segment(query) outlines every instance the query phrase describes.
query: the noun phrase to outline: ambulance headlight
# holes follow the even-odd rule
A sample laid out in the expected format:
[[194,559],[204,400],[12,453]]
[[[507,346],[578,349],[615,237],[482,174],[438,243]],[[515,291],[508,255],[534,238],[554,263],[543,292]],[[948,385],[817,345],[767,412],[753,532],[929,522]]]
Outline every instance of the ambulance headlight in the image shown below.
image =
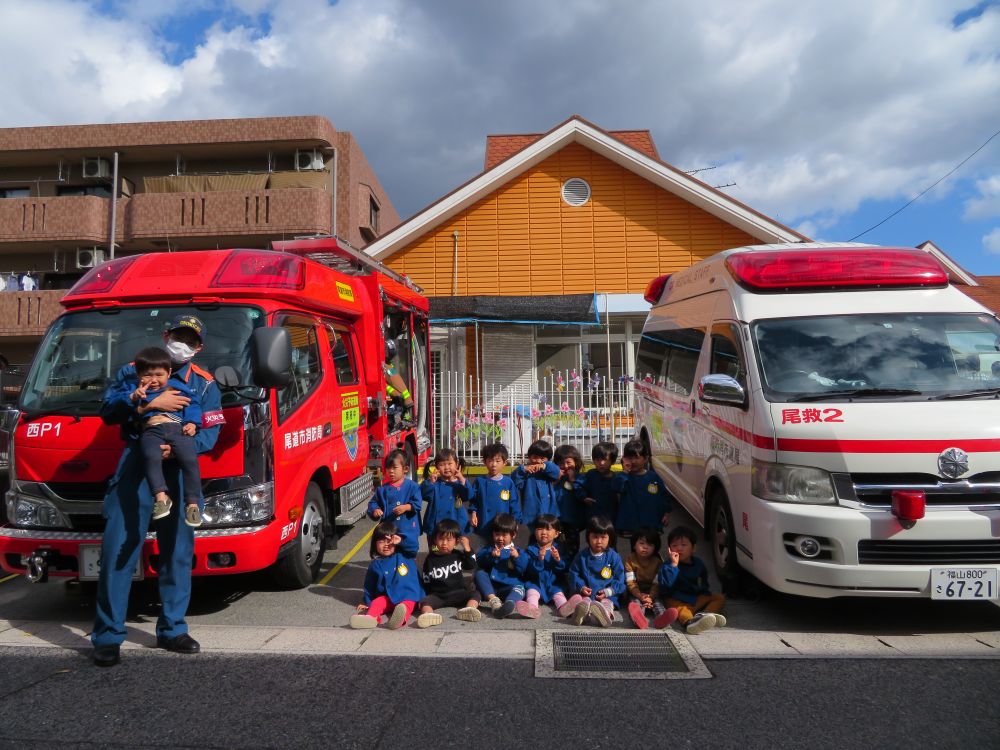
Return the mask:
[[70,528],[71,526],[67,517],[56,507],[49,500],[22,494],[15,488],[6,493],[6,506],[8,519],[14,526],[23,527],[56,528]]
[[209,496],[205,500],[203,515],[203,527],[236,526],[270,520],[274,513],[273,490],[273,483],[266,483],[248,488]]
[[751,492],[756,496],[767,501],[807,504],[836,504],[836,499],[830,474],[819,468],[769,463],[753,460]]

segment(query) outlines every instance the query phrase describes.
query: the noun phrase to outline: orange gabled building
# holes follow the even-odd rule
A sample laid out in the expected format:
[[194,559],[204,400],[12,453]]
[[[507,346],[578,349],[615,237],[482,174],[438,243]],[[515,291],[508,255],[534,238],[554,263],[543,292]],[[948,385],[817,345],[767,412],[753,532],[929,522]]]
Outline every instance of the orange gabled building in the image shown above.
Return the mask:
[[635,347],[648,306],[641,297],[649,281],[660,274],[678,271],[711,254],[741,245],[809,239],[661,160],[649,131],[605,131],[575,115],[545,134],[488,136],[484,171],[366,247],[366,251],[417,282],[431,299],[433,320],[451,329],[439,331],[432,348],[439,368],[472,374],[499,385],[529,384],[551,371],[592,370],[615,378],[632,371]]

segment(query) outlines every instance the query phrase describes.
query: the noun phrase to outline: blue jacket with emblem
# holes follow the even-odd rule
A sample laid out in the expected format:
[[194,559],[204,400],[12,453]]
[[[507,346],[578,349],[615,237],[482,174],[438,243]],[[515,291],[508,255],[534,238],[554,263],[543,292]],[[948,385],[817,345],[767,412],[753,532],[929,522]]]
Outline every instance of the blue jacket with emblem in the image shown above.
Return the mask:
[[595,556],[589,548],[584,548],[576,556],[569,567],[569,581],[571,590],[578,594],[584,586],[592,589],[591,598],[595,598],[599,591],[610,589],[608,597],[614,604],[618,605],[618,596],[626,590],[624,564],[621,558],[615,550],[609,549]]
[[512,557],[510,549],[503,549],[498,557],[493,556],[494,547],[487,546],[480,549],[475,555],[478,568],[488,573],[491,581],[507,586],[524,585],[526,572],[529,562],[528,558],[524,550],[517,548],[518,554],[516,558]]
[[585,506],[582,501],[585,496],[583,492],[583,477],[579,476],[571,481],[564,477],[556,483],[555,490],[559,511],[558,516],[563,523],[578,529],[582,528],[585,524],[587,519]]
[[477,477],[471,491],[472,506],[476,512],[478,523],[477,532],[486,537],[490,532],[490,524],[497,515],[505,513],[512,515],[516,520],[521,518],[521,505],[519,492],[510,476],[500,474],[495,480],[487,476]]
[[[422,501],[419,485],[405,477],[398,488],[387,482],[377,488],[368,505],[367,514],[373,520],[392,520],[397,526],[398,532],[403,540],[402,546],[406,552],[415,555],[419,544],[420,526],[420,512],[422,508]],[[392,514],[393,508],[410,503],[412,509],[400,515]],[[373,514],[375,510],[381,510],[383,514],[381,518],[376,518]]]
[[557,465],[550,461],[546,461],[543,469],[533,473],[526,472],[524,466],[517,467],[512,474],[512,479],[521,496],[521,507],[522,513],[519,522],[530,525],[538,515],[545,514],[560,515],[554,484],[561,474]]
[[422,528],[424,533],[431,536],[438,522],[446,518],[451,518],[458,523],[461,534],[466,535],[471,532],[471,527],[467,505],[469,498],[469,485],[458,482],[451,482],[441,479],[435,481],[425,480],[420,486],[421,495],[425,507]]
[[603,475],[596,469],[592,469],[585,473],[583,481],[583,497],[593,499],[593,504],[584,504],[586,519],[597,516],[604,517],[613,522],[616,520],[618,507],[617,495],[614,486],[615,478],[620,475],[613,473]]
[[406,601],[418,601],[423,598],[424,592],[420,582],[421,575],[414,560],[398,551],[389,556],[372,558],[364,581],[364,603],[369,606],[374,598],[384,595],[394,604]]
[[567,561],[562,555],[562,549],[556,545],[552,545],[560,551],[560,558],[557,562],[552,555],[552,548],[547,549],[543,560],[539,555],[540,549],[537,544],[530,544],[525,553],[529,561],[527,566],[526,577],[527,588],[538,590],[542,601],[548,604],[556,593],[564,591],[561,582],[568,567]]
[[669,560],[661,567],[658,577],[661,597],[676,599],[691,604],[695,603],[698,596],[710,594],[707,566],[700,558],[692,556],[690,563],[679,563],[676,567],[672,566]]
[[614,477],[613,487],[620,497],[615,527],[618,532],[631,532],[645,526],[661,532],[663,527],[662,517],[673,509],[673,498],[656,472],[650,469],[640,474],[619,473]]

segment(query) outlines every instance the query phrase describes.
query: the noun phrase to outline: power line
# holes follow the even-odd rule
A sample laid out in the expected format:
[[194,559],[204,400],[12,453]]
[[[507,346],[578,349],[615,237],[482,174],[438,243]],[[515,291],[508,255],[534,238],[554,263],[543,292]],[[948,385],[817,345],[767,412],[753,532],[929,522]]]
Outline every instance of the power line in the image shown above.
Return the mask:
[[1000,134],[1000,129],[989,137],[985,142],[948,172],[894,212],[876,224],[851,238],[847,241],[853,241],[875,229],[888,221],[897,215],[955,172],[992,141],[996,137]]

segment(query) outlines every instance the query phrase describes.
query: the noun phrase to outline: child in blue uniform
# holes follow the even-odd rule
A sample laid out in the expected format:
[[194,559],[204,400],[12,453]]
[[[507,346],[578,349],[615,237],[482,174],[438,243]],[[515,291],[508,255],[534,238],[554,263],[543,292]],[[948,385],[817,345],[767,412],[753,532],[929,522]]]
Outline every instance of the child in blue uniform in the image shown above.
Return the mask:
[[601,442],[594,445],[592,452],[592,460],[595,468],[587,472],[584,477],[583,486],[585,512],[587,520],[595,516],[601,516],[611,519],[616,518],[618,509],[617,498],[613,485],[615,476],[611,468],[618,459],[618,447],[612,442]]
[[386,482],[376,490],[368,505],[367,514],[373,521],[392,520],[396,523],[401,541],[399,547],[402,553],[412,558],[416,556],[419,547],[421,498],[419,486],[407,477],[410,469],[405,451],[393,450],[387,457],[385,463]]
[[552,461],[553,449],[547,441],[539,440],[531,444],[527,451],[527,462],[513,471],[512,478],[521,496],[521,523],[530,525],[539,514],[549,514],[558,516],[559,510],[554,485],[560,475],[560,468]]
[[521,516],[520,495],[512,479],[501,471],[510,458],[505,446],[499,442],[484,447],[480,454],[487,472],[485,477],[480,476],[475,480],[471,493],[471,524],[480,538],[483,545],[487,545],[492,541],[491,526],[493,519],[502,512],[517,518]]
[[677,620],[689,634],[697,634],[712,628],[725,626],[728,620],[720,612],[726,602],[725,595],[712,593],[709,588],[707,568],[702,560],[694,556],[696,537],[694,530],[680,525],[671,531],[668,537],[668,556],[661,569],[658,578],[660,593],[665,599],[666,606],[677,610]]
[[555,463],[560,467],[560,476],[555,486],[556,497],[559,510],[559,520],[564,542],[563,550],[568,560],[572,560],[580,548],[580,534],[586,523],[586,507],[582,502],[584,497],[583,484],[583,460],[578,450],[573,445],[563,445],[555,450]]
[[405,626],[417,603],[424,595],[420,582],[420,574],[413,559],[396,550],[401,540],[396,525],[390,521],[382,521],[374,529],[370,545],[371,561],[364,582],[364,602],[358,605],[356,614],[351,616],[350,627],[357,629],[368,629],[376,627],[387,610],[393,608],[387,625],[391,629],[397,629]]
[[656,472],[648,467],[649,457],[641,440],[631,440],[624,446],[622,460],[624,471],[615,477],[613,486],[619,497],[619,503],[616,528],[621,535],[628,537],[640,527],[650,527],[660,532],[669,522],[669,516],[673,506],[673,498]]
[[523,617],[534,619],[540,616],[539,602],[552,603],[558,610],[568,602],[561,583],[570,558],[562,552],[556,540],[560,534],[560,520],[553,515],[543,514],[536,518],[533,527],[534,542],[528,546],[525,553],[528,560],[526,575],[526,598],[516,604],[516,612]]
[[525,597],[524,577],[528,563],[528,556],[515,545],[513,540],[517,533],[518,525],[516,519],[508,514],[501,514],[494,518],[492,529],[493,544],[479,550],[476,554],[476,561],[478,568],[475,574],[475,583],[485,601],[498,619],[508,617],[515,612],[517,603]]
[[459,524],[462,538],[466,539],[471,530],[471,525],[467,503],[469,499],[469,486],[462,474],[457,454],[452,449],[444,448],[435,455],[434,462],[436,471],[431,478],[420,485],[422,499],[425,507],[422,527],[423,533],[427,535],[429,543],[437,524],[445,518],[451,518]]
[[626,589],[623,561],[614,548],[616,540],[615,528],[609,520],[600,516],[591,518],[587,525],[586,536],[587,546],[579,552],[570,565],[569,574],[570,589],[581,598],[570,616],[573,625],[580,625],[589,617],[592,622],[602,627],[610,627],[614,617],[614,610],[618,603],[618,598]]

